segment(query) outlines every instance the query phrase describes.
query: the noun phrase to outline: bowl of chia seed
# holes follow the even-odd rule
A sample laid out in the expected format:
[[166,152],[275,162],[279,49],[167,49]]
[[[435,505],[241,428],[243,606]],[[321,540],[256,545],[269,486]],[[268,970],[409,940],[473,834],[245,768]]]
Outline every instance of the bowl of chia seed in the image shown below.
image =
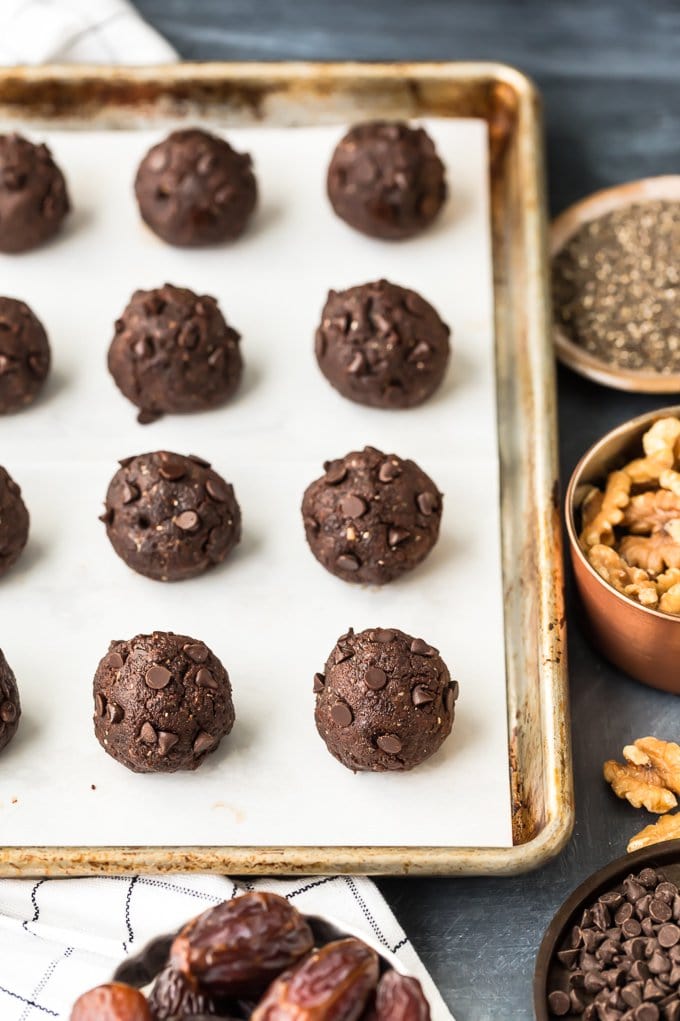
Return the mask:
[[631,182],[596,193],[568,208],[556,218],[551,229],[551,277],[555,349],[558,358],[573,370],[601,384],[628,391],[652,393],[680,393],[680,174]]

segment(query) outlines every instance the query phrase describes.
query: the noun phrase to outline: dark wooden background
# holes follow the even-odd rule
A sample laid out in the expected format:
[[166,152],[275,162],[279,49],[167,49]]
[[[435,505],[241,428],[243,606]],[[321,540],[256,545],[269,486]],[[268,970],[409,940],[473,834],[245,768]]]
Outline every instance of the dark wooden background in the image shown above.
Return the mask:
[[[187,59],[380,59],[428,60],[491,59],[514,64],[535,78],[544,95],[551,203],[554,212],[596,188],[647,175],[680,172],[680,0],[431,0],[137,0],[138,7]],[[634,737],[649,733],[677,739],[680,733],[680,701],[641,687],[610,667],[593,652],[582,633],[577,605],[569,592],[569,643],[578,821],[572,841],[560,858],[539,872],[519,879],[384,880],[379,883],[460,1021],[519,1021],[531,1018],[531,979],[536,949],[552,913],[568,892],[590,871],[623,852],[628,838],[642,824],[638,814],[614,801],[601,780],[601,763]],[[667,402],[617,394],[587,383],[561,369],[559,383],[562,473],[564,481],[585,448],[617,422]]]

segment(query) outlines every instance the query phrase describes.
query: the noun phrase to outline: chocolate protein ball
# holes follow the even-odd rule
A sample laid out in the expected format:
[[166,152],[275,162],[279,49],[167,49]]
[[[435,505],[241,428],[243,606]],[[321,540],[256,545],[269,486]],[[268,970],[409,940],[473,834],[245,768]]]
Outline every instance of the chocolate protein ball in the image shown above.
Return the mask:
[[108,488],[102,520],[113,548],[129,567],[147,577],[162,581],[178,581],[196,576],[222,562],[241,539],[241,513],[233,488],[203,460],[195,455],[183,456],[165,450],[123,459]]
[[62,173],[44,144],[35,144],[17,134],[0,135],[0,252],[20,253],[37,247],[57,233],[70,207],[65,181]]
[[358,231],[374,237],[386,239],[403,239],[418,234],[436,218],[447,196],[444,165],[438,156],[433,142],[424,129],[411,127],[403,122],[371,121],[353,126],[336,147],[328,170],[327,189],[331,205],[338,216]]
[[458,686],[435,648],[394,628],[373,628],[357,634],[351,629],[339,639],[326,664],[324,674],[316,674],[314,680],[316,699],[315,720],[318,731],[331,753],[344,765],[354,771],[408,770],[419,764],[436,752],[452,730]]
[[315,557],[331,573],[345,581],[384,584],[413,569],[426,557],[437,541],[441,518],[443,497],[434,483],[416,463],[391,454],[387,455],[372,447],[365,447],[363,451],[353,451],[341,459],[325,462],[325,474],[308,487],[303,497],[302,512],[307,541]]
[[384,279],[339,291],[330,291],[316,332],[315,351],[319,367],[332,386],[345,397],[358,403],[386,409],[408,408],[422,403],[439,387],[445,374],[450,352],[450,330],[432,306],[416,292],[391,283]]
[[170,772],[196,769],[232,729],[235,717],[229,677],[221,662],[203,642],[186,636],[157,631],[150,635],[139,635],[128,641],[112,641],[95,674],[93,686],[95,735],[106,752],[134,772]]
[[6,660],[2,651],[0,649],[0,752],[8,745],[14,736],[18,728],[21,711],[20,698],[15,675]]
[[190,290],[166,284],[159,289],[136,291],[115,326],[115,334],[108,353],[108,367],[117,385],[124,395],[141,410],[137,420],[147,424],[165,413],[179,413],[209,410],[225,402],[237,390],[242,374],[242,360],[239,347],[240,335],[226,323],[215,299],[205,295],[199,296]]
[[34,402],[45,381],[50,368],[50,348],[45,330],[41,322],[24,302],[6,297],[0,297],[0,415],[15,412]]
[[188,129],[174,132],[161,142],[150,149],[141,162],[135,180],[135,193],[142,218],[151,229],[167,243],[178,246],[193,246],[208,245],[235,239],[243,232],[257,202],[257,188],[250,155],[236,152],[225,140],[199,129]]
[[0,466],[0,577],[6,573],[18,559],[25,547],[28,539],[29,527],[29,514],[22,497],[20,488],[4,468]]

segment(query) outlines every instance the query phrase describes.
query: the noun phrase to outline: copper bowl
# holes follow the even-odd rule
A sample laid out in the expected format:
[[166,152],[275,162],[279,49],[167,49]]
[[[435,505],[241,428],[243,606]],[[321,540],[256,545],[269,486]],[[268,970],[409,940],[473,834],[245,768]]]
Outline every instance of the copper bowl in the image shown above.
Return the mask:
[[[582,225],[626,205],[660,199],[674,201],[680,200],[680,175],[668,175],[629,182],[591,194],[563,211],[553,222],[550,229],[550,254],[553,259],[565,246]],[[680,373],[664,374],[654,371],[630,370],[618,367],[595,356],[573,341],[558,323],[553,322],[553,334],[556,353],[559,360],[576,372],[596,382],[617,389],[642,393],[680,393]]]
[[556,957],[573,925],[577,924],[586,906],[594,901],[602,894],[618,885],[632,872],[640,872],[644,867],[659,868],[669,881],[680,884],[680,840],[673,840],[654,845],[621,857],[593,874],[580,885],[559,908],[545,934],[538,952],[533,985],[535,1021],[552,1021],[553,1017],[547,1003],[549,992],[557,988],[566,988],[568,981],[568,972]]
[[591,485],[603,486],[608,472],[641,455],[641,437],[657,419],[670,416],[680,417],[680,406],[674,406],[645,414],[625,423],[607,434],[584,455],[573,472],[566,495],[565,515],[572,563],[577,585],[595,642],[606,657],[624,672],[652,687],[680,695],[680,618],[645,607],[614,589],[591,566],[579,545],[579,509]]

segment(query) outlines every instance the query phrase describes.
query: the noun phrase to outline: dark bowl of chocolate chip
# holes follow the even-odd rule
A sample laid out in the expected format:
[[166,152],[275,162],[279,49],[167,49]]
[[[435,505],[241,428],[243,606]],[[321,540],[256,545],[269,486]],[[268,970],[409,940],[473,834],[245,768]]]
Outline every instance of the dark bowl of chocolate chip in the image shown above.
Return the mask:
[[641,179],[595,193],[571,206],[556,218],[551,229],[553,331],[557,357],[573,370],[601,384],[627,391],[651,393],[680,393],[680,272],[676,261],[680,243],[680,175]]
[[537,1021],[549,1021],[566,1016],[587,1021],[680,1021],[680,839],[654,845],[617,859],[585,880],[562,905],[548,927],[539,950],[534,977],[534,1010]]

